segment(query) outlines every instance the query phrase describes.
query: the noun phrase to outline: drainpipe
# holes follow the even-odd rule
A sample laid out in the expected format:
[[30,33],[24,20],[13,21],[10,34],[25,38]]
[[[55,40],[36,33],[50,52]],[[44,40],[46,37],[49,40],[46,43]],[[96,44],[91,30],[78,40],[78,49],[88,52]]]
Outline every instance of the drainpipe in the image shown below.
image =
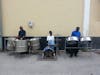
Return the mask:
[[90,6],[91,0],[84,0],[84,12],[83,25],[83,36],[89,36],[89,30],[90,18]]

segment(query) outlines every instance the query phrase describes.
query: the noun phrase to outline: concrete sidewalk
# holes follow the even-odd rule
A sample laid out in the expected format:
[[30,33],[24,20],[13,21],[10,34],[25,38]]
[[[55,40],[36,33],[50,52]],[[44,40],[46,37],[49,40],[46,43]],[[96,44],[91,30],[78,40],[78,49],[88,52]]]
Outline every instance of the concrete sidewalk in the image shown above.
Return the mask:
[[100,55],[92,52],[80,52],[78,57],[72,57],[74,58],[67,57],[69,56],[64,53],[61,54],[57,56],[57,60],[55,61],[49,61],[43,60],[45,61],[38,60],[38,56],[36,55],[30,55],[23,57],[19,58],[21,57],[15,57],[14,55],[10,55],[7,53],[0,53],[0,75],[100,75]]

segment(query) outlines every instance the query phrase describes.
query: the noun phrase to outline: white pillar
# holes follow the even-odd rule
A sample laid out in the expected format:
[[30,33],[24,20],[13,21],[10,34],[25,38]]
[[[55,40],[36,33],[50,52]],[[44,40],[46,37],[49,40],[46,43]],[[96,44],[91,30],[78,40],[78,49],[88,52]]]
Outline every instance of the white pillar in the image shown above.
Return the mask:
[[84,13],[83,26],[83,36],[88,36],[89,32],[89,28],[90,20],[90,4],[91,0],[84,0]]

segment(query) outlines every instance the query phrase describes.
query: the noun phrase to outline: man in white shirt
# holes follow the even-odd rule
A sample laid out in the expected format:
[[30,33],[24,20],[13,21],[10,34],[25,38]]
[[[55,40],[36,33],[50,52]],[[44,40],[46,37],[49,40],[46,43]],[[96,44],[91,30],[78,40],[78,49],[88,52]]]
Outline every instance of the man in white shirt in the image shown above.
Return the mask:
[[52,36],[52,31],[49,31],[49,35],[47,37],[48,46],[49,46],[53,49],[54,49],[55,41],[55,39],[53,35]]
[[52,36],[52,31],[49,31],[49,35],[47,37],[48,46],[44,48],[43,53],[44,51],[44,56],[42,57],[51,57],[56,55],[54,55],[55,53],[54,47],[55,45],[55,39],[53,35]]

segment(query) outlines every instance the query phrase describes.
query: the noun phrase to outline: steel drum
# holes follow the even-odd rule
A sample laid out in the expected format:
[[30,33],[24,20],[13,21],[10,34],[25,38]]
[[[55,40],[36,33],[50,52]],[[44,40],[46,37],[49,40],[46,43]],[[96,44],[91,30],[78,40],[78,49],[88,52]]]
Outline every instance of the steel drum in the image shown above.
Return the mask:
[[73,37],[68,37],[66,40],[66,44],[71,44],[69,45],[77,43],[79,40],[77,37],[71,36]]
[[74,49],[78,49],[78,45],[79,39],[77,38],[79,37],[72,36],[68,37],[65,41],[65,50],[68,50],[71,49],[69,50]]
[[82,42],[83,41],[87,41],[88,42],[93,40],[89,37],[82,37],[80,41]]
[[79,41],[77,37],[71,36],[73,37],[69,37],[65,40],[70,41]]
[[80,40],[80,47],[83,49],[91,49],[92,47],[92,41],[91,37],[82,37]]
[[[76,55],[77,55],[79,49],[78,42],[79,44],[79,40],[78,37],[72,36],[71,36],[67,38],[65,42],[65,46],[66,54],[69,54],[70,56],[71,57],[76,54]],[[76,53],[76,52],[77,52],[77,53]]]
[[16,52],[27,52],[27,40],[20,40],[16,39],[15,41],[16,45],[15,50],[16,48]]
[[7,38],[7,50],[15,50],[15,39],[17,38]]
[[30,44],[31,50],[37,50],[41,47],[40,46],[39,38],[34,38],[30,39]]
[[70,49],[78,49],[78,44],[79,40],[78,37],[72,36],[68,37],[65,41],[65,50]]

